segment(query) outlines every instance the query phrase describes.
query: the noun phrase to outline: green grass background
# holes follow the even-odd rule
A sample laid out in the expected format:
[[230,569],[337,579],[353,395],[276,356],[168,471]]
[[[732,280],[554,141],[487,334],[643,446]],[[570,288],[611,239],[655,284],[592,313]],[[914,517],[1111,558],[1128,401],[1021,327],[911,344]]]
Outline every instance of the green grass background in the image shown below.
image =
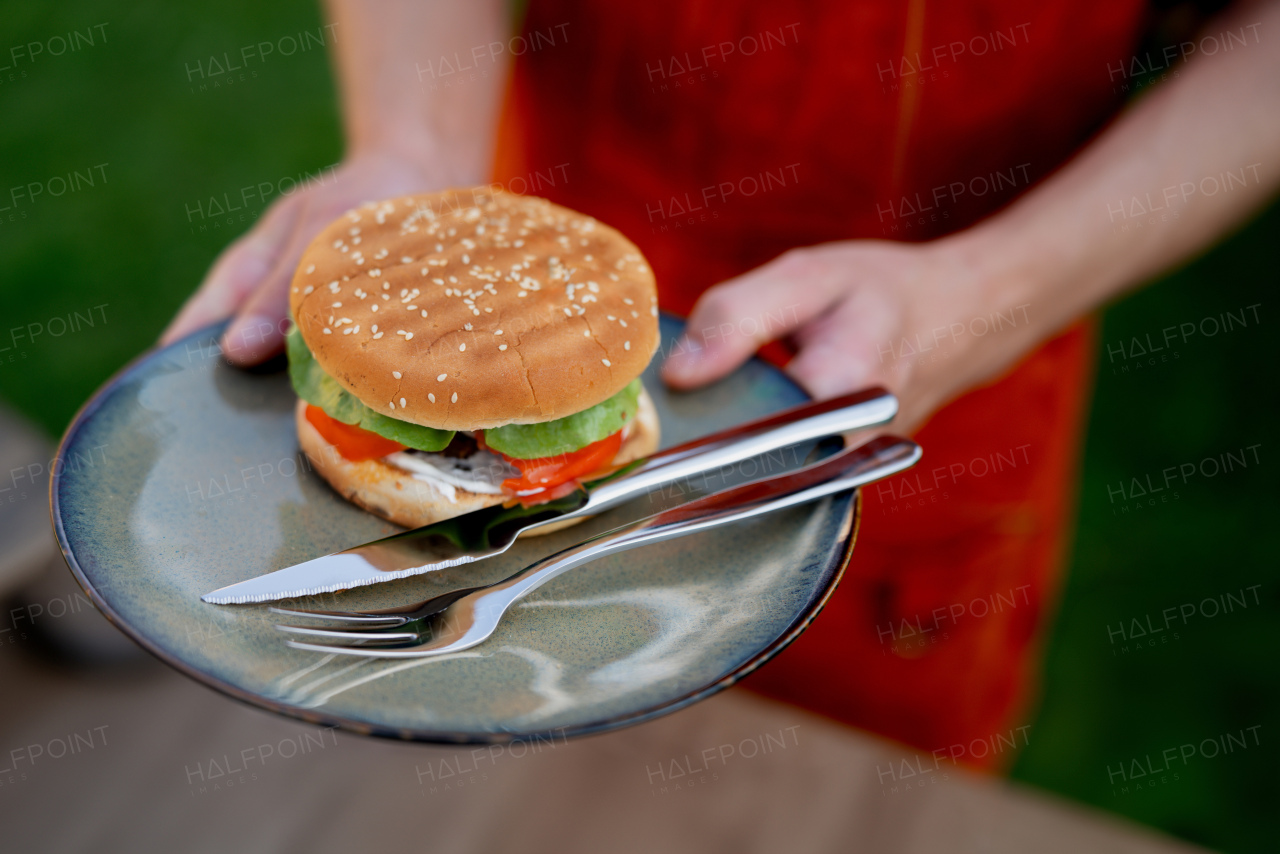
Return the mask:
[[[1275,850],[1276,738],[1280,736],[1277,503],[1272,485],[1278,404],[1272,293],[1280,259],[1280,212],[1273,208],[1201,260],[1107,310],[1101,340],[1110,344],[1260,302],[1260,324],[1177,346],[1178,360],[1120,374],[1103,347],[1088,433],[1071,570],[1048,645],[1042,704],[1012,773],[1019,779],[1229,852]],[[250,224],[260,205],[244,220],[199,232],[187,208],[246,185],[312,173],[339,160],[341,148],[331,75],[323,50],[269,58],[244,85],[193,92],[185,68],[211,55],[321,26],[311,0],[282,3],[225,2],[214,8],[168,3],[0,4],[0,81],[0,208],[0,302],[0,395],[57,436],[81,403],[111,373],[151,343],[222,247]],[[1260,442],[1260,465],[1184,485],[1178,501],[1116,517],[1107,485]],[[1191,759],[1168,783],[1120,794],[1108,781],[1107,767],[1254,725],[1262,743],[1224,756]],[[1260,603],[1216,618],[1193,618],[1157,647],[1120,655],[1106,628],[1257,584]],[[9,188],[105,163],[106,181],[74,193],[12,201]],[[95,47],[13,63],[8,48],[102,23]],[[94,327],[13,346],[9,329],[94,311]]]

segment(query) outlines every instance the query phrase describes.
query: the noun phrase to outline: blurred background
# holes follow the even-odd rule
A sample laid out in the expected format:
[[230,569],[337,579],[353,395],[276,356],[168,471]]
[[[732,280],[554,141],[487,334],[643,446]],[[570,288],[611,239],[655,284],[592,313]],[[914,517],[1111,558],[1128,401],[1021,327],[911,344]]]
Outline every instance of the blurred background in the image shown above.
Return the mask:
[[[1078,524],[1070,571],[1050,640],[1039,711],[1012,773],[1020,780],[1220,850],[1274,850],[1275,739],[1280,730],[1280,618],[1280,533],[1272,467],[1280,408],[1272,298],[1280,265],[1280,208],[1274,207],[1199,261],[1106,310],[1100,328],[1096,387],[1078,496]],[[81,404],[109,375],[150,346],[222,248],[245,230],[276,196],[337,163],[343,147],[326,51],[317,47],[262,63],[251,77],[227,87],[202,89],[198,64],[242,44],[323,25],[313,0],[268,3],[228,0],[215,6],[162,3],[0,4],[0,117],[0,317],[0,398],[57,438]],[[1257,726],[1261,746],[1201,761],[1172,783],[1120,791],[1106,771],[1180,744]],[[1248,467],[1186,482],[1173,500],[1146,504],[1116,494],[1130,480],[1251,447]],[[1168,327],[1247,310],[1249,324],[1215,336],[1196,335],[1151,358],[1134,352]],[[8,48],[74,29],[95,39],[61,55],[12,56]],[[1161,612],[1189,604],[1196,613],[1162,632]],[[1203,601],[1229,594],[1248,603],[1213,615]],[[247,203],[240,192],[250,184],[261,188]]]

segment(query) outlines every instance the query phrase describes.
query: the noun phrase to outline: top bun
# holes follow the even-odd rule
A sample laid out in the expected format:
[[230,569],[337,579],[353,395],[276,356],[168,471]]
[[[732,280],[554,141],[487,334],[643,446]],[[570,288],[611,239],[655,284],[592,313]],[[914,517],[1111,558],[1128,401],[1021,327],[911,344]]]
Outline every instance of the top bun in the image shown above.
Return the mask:
[[397,419],[446,430],[470,430],[558,419],[588,408],[616,394],[645,369],[658,344],[657,300],[653,273],[636,246],[611,227],[546,200],[481,187],[397,198],[352,209],[327,226],[305,251],[290,287],[290,311],[319,366],[371,409]]

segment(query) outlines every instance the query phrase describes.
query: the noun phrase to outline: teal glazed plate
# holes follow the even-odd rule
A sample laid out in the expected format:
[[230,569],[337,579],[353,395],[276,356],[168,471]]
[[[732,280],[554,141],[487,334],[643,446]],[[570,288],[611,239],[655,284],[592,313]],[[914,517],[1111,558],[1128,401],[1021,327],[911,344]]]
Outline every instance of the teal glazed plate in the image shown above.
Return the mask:
[[[555,579],[510,611],[490,640],[472,650],[432,659],[387,660],[341,657],[288,648],[265,605],[217,606],[200,601],[207,591],[400,531],[342,499],[311,468],[299,450],[293,420],[294,395],[284,372],[254,373],[229,367],[216,347],[219,325],[141,357],[110,380],[79,412],[62,441],[51,489],[52,519],[65,559],[95,604],[127,635],[172,667],[232,697],[282,714],[373,735],[431,742],[479,743],[599,732],[643,721],[709,697],[767,661],[805,630],[834,590],[851,554],[857,529],[858,499],[849,492],[780,513],[607,557]],[[711,491],[803,464],[811,446],[772,454],[632,502],[568,530],[519,541],[508,553],[484,562],[320,597],[286,601],[294,607],[361,609],[400,606],[460,587],[494,582],[593,533],[651,514],[686,493]],[[678,321],[662,317],[662,349],[643,378],[660,412],[663,445],[676,444],[802,403],[806,395],[779,370],[756,359],[719,383],[693,393],[670,393],[656,376],[680,329]]]

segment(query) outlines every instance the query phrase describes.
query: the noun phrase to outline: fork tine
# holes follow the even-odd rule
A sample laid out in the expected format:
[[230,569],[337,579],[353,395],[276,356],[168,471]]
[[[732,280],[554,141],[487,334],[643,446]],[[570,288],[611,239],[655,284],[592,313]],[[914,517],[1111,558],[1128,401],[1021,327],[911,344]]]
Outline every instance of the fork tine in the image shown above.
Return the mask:
[[368,625],[379,624],[391,627],[402,625],[409,620],[404,616],[388,614],[372,614],[355,611],[337,611],[286,609],[270,606],[268,610],[273,613],[288,616],[341,621]]
[[394,642],[419,640],[420,636],[417,632],[399,632],[373,631],[365,632],[349,629],[327,629],[287,625],[276,625],[277,629],[283,632],[336,639],[356,641]]
[[450,648],[430,649],[421,649],[426,644],[406,643],[396,646],[332,646],[287,640],[286,645],[295,649],[331,654],[357,656],[371,658],[428,658],[456,651]]

